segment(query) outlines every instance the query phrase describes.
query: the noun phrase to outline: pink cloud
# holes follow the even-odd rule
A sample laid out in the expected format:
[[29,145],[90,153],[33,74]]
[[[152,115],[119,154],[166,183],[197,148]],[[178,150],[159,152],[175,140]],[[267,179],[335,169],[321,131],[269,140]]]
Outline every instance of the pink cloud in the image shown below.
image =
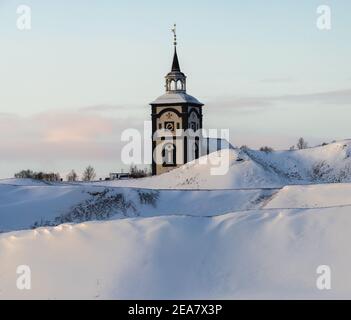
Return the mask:
[[63,143],[86,142],[93,140],[101,136],[105,136],[111,134],[113,131],[113,124],[111,120],[95,115],[86,115],[86,114],[71,112],[73,113],[55,113],[53,114],[49,113],[41,114],[34,116],[32,120],[35,123],[39,124],[42,135],[42,140],[46,142],[57,143]]
[[124,119],[118,119],[95,114],[87,114],[78,111],[66,112],[47,112],[24,117],[13,115],[0,115],[0,142],[1,158],[9,160],[44,159],[61,159],[63,160],[87,158],[92,160],[107,157],[114,157],[118,162],[121,144],[120,137],[122,130],[128,127],[133,127],[134,124],[140,127],[143,121],[132,121]]

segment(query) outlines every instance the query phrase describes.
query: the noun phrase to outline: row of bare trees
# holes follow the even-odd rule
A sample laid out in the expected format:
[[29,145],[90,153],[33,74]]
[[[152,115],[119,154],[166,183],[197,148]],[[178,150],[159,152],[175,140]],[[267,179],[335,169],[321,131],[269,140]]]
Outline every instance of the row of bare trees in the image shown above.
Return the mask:
[[56,181],[60,181],[62,180],[59,173],[51,173],[39,172],[35,172],[31,170],[22,170],[14,175],[15,178],[22,179],[28,179],[43,180],[52,182]]
[[[296,145],[291,146],[290,149],[291,151],[296,150],[301,150],[309,148],[309,145],[307,141],[302,137],[300,137]],[[267,152],[265,153],[273,152],[274,150],[273,148],[266,146],[260,148],[260,151]],[[325,146],[329,144],[329,143],[325,142],[324,142],[318,146]],[[240,148],[242,149],[248,149],[249,147],[245,145]],[[331,143],[335,143],[336,141],[335,140],[331,142]]]
[[[59,173],[55,173],[35,172],[31,170],[22,170],[14,175],[15,178],[22,179],[32,179],[52,182],[63,181]],[[82,177],[82,181],[91,181],[95,179],[96,178],[96,174],[95,169],[91,166],[89,165],[84,171]],[[67,181],[71,182],[78,181],[79,177],[75,170],[72,170],[66,177]]]
[[[91,166],[89,165],[84,171],[82,175],[82,181],[93,181],[96,177],[96,173],[95,169]],[[79,177],[75,170],[71,170],[68,174],[66,178],[68,182],[74,182],[79,180]]]
[[[35,172],[31,170],[22,170],[14,175],[15,178],[31,179],[47,181],[52,182],[59,181],[63,181],[59,173],[55,173]],[[80,178],[75,170],[71,170],[66,176],[66,180],[70,182],[75,182],[80,180],[85,182],[92,181],[97,178],[96,172],[94,168],[90,165],[86,167],[81,177]],[[135,165],[131,165],[129,173],[129,177],[134,179],[141,178],[151,175],[150,171],[146,168],[142,169],[139,168]]]
[[[308,147],[308,143],[302,136],[297,142],[296,146],[294,145],[290,147],[290,150],[300,150],[307,149]],[[266,146],[262,147],[261,146],[260,151],[262,151],[268,153],[273,152],[274,150],[273,148]],[[245,146],[244,146],[244,147],[248,148]]]

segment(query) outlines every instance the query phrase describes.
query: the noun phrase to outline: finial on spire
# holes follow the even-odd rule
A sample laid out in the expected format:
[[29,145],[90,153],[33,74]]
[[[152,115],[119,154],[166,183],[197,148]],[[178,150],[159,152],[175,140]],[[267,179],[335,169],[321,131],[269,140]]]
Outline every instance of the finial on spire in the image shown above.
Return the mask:
[[172,27],[172,32],[174,35],[174,46],[177,46],[177,38],[176,29],[176,25],[175,23],[173,29]]
[[176,25],[175,23],[173,29],[172,27],[172,32],[174,35],[174,54],[172,66],[172,72],[180,72],[180,68],[177,53],[177,38],[176,29]]

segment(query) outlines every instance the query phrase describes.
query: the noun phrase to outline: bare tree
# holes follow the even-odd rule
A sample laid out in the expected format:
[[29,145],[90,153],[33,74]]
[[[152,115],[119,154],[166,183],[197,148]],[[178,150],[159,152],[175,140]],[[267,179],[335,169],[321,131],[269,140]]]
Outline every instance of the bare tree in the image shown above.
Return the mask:
[[85,170],[83,174],[83,178],[82,176],[83,181],[91,181],[96,178],[96,173],[94,168],[93,167],[89,165]]
[[72,182],[74,182],[78,180],[78,176],[76,172],[74,171],[76,170],[71,170],[69,174],[67,176],[67,181]]
[[298,141],[297,146],[298,149],[300,150],[308,148],[308,144],[304,139],[302,136]]

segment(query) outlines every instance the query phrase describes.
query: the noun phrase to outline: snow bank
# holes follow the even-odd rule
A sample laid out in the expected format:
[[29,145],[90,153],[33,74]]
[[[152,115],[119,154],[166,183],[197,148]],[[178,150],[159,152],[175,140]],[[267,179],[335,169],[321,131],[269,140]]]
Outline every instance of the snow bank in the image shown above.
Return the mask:
[[351,182],[351,140],[346,140],[337,142],[328,145],[301,150],[287,151],[277,151],[269,153],[251,150],[247,150],[248,156],[254,161],[260,165],[266,170],[279,175],[290,184],[297,183],[312,183],[325,182],[330,183]]
[[0,185],[3,184],[17,186],[39,186],[50,185],[48,182],[31,179],[21,179],[12,178],[8,179],[0,179]]
[[[201,160],[207,159],[204,164],[199,164],[199,161],[194,161],[163,175],[138,180],[99,182],[98,185],[152,188],[158,188],[207,189],[249,188],[280,187],[290,184],[328,183],[351,182],[351,140],[346,140],[327,145],[303,150],[266,152],[247,149],[243,150],[237,149],[228,149],[213,153]],[[228,171],[226,175],[212,175],[211,170],[215,163],[224,162],[228,159],[229,164]]]
[[324,185],[294,186],[287,186],[280,190],[263,208],[309,208],[341,206],[351,206],[351,184],[322,184]]
[[[276,173],[268,171],[263,168],[240,150],[236,149],[227,149],[219,152],[215,152],[198,160],[188,163],[181,167],[164,174],[157,176],[134,180],[109,181],[97,182],[96,185],[113,186],[139,187],[143,188],[164,189],[218,189],[272,187],[279,187],[287,183],[286,181]],[[218,167],[218,163],[228,163],[228,172],[224,175],[214,175],[212,169]]]
[[0,232],[13,230],[28,229],[37,221],[42,220],[51,220],[58,216],[62,213],[67,211],[74,203],[78,203],[88,197],[83,188],[42,186],[24,186],[0,185]]
[[[135,218],[103,222],[95,222],[11,233],[0,235],[0,298],[39,299],[102,299],[106,298],[123,299],[177,299],[260,298],[297,299],[351,298],[351,254],[349,247],[351,240],[351,217],[349,208],[302,210],[283,210],[253,211],[229,214],[213,218],[176,216],[145,218]],[[32,274],[32,289],[28,291],[16,290],[16,267],[24,264],[30,266]],[[332,290],[322,292],[316,288],[317,267],[321,265],[329,265],[332,273]]]
[[[111,218],[119,218],[127,216],[139,216],[148,217],[162,215],[175,215],[212,216],[239,210],[259,208],[263,202],[272,196],[277,190],[263,190],[259,189],[247,190],[161,190],[157,191],[157,199],[154,205],[141,203],[139,197],[139,191],[151,192],[149,190],[122,188],[110,188],[109,195],[123,194],[125,200],[131,202],[136,210],[129,209],[125,214],[114,213]],[[47,222],[54,223],[55,218],[67,213],[73,208],[89,200],[93,202],[95,201],[91,194],[104,191],[106,187],[88,186],[16,186],[0,184],[0,232],[29,229],[37,222]]]

